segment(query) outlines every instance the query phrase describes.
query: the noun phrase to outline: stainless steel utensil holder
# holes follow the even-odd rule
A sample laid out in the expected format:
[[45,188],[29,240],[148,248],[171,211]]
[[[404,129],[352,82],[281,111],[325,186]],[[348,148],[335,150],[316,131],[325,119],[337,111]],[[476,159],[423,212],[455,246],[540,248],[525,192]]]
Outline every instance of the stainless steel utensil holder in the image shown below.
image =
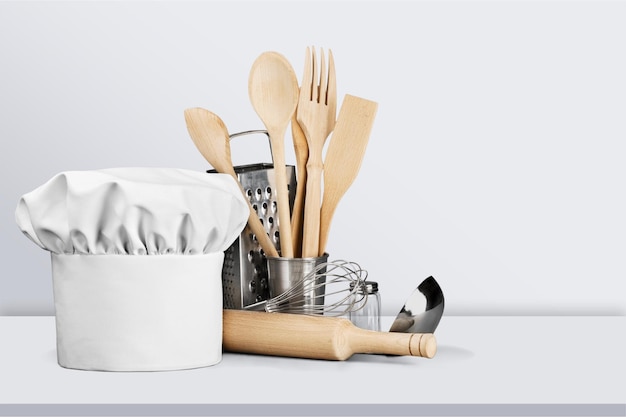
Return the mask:
[[[251,229],[246,225],[241,234],[225,252],[224,263],[222,273],[223,295],[223,307],[227,309],[240,309],[260,301],[266,300],[270,297],[269,290],[267,259]],[[280,232],[276,187],[273,164],[269,163],[259,163],[246,165],[235,166],[235,172],[247,196],[275,247],[280,252]],[[290,209],[292,209],[295,198],[296,182],[295,166],[286,165],[287,173]],[[267,131],[261,130],[253,130],[230,135],[231,140],[239,136],[255,134],[265,134],[269,138]],[[209,170],[208,173],[215,173],[215,170]]]

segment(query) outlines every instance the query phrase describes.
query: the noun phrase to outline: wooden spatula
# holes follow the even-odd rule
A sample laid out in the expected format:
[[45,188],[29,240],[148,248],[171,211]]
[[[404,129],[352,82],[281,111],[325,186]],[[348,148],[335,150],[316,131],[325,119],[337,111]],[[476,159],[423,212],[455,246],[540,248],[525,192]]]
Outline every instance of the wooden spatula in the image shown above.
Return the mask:
[[345,95],[327,150],[324,162],[323,180],[324,189],[321,209],[320,224],[319,255],[323,254],[325,250],[331,221],[337,205],[358,174],[374,121],[378,105],[372,101],[350,95]]

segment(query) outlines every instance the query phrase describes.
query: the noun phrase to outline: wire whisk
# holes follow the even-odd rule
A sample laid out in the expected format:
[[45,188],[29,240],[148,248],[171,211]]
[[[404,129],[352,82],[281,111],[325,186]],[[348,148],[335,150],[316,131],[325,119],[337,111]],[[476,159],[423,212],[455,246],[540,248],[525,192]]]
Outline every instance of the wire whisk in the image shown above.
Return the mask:
[[264,310],[268,312],[277,312],[314,315],[339,316],[361,309],[365,305],[367,298],[366,291],[361,291],[369,273],[356,262],[341,260],[334,260],[317,265],[313,270],[297,281],[286,291],[272,298],[244,307],[248,310]]

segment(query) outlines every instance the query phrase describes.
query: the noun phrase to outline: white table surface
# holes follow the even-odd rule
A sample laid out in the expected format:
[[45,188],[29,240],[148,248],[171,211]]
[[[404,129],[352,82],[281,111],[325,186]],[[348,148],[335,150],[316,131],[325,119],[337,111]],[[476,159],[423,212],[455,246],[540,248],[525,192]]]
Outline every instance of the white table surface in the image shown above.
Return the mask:
[[[444,316],[436,332],[438,351],[433,359],[371,355],[355,355],[345,362],[325,361],[225,353],[222,362],[215,366],[184,371],[123,373],[80,371],[61,368],[56,362],[54,317],[0,317],[0,415],[353,415],[626,415],[626,331],[626,317],[470,317]],[[385,317],[383,323],[387,329],[393,318]]]

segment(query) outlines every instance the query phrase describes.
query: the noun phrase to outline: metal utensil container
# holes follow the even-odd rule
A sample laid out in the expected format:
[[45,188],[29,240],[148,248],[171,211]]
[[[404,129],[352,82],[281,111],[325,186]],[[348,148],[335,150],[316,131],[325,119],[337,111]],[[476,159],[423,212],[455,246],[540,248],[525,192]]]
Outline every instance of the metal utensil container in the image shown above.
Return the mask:
[[270,257],[268,260],[269,292],[270,297],[276,297],[293,287],[297,285],[300,290],[292,295],[286,305],[282,306],[283,311],[289,313],[315,313],[320,307],[324,305],[325,291],[325,278],[326,268],[319,269],[317,274],[311,279],[307,279],[309,275],[319,266],[328,261],[329,253],[324,253],[321,257],[299,258],[279,258]]
[[[241,234],[225,252],[224,263],[222,271],[223,297],[223,307],[227,309],[242,309],[249,305],[270,298],[268,276],[267,258],[256,237],[247,224]],[[280,252],[280,230],[275,177],[273,163],[258,163],[234,167],[238,179],[276,249]],[[292,209],[295,198],[296,182],[295,166],[287,165],[286,170],[288,185],[290,210]],[[264,134],[269,138],[267,131],[261,130],[253,130],[230,135],[231,140],[239,136],[255,134]],[[214,169],[207,173],[217,173]]]

